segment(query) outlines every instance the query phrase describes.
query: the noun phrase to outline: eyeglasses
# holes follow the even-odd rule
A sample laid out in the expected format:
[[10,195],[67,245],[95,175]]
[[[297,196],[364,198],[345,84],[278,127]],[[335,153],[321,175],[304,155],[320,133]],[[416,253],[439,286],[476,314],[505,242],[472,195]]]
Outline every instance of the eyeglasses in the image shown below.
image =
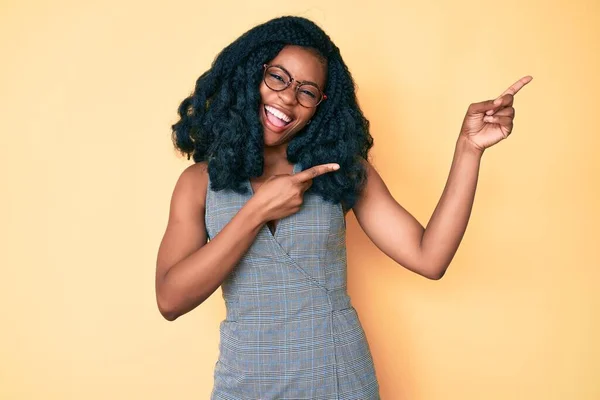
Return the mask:
[[[319,105],[327,96],[314,83],[310,82],[296,81],[297,83],[295,94],[297,100],[299,104],[307,108],[313,108]],[[277,92],[285,90],[291,85],[294,80],[286,70],[281,67],[264,64],[264,74],[263,79],[267,87],[272,90]]]

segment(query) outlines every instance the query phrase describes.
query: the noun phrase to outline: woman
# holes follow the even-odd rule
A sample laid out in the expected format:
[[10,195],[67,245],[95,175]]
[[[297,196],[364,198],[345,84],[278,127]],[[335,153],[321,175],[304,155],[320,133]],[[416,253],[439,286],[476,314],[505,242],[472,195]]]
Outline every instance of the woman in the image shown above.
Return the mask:
[[221,325],[220,357],[215,367],[212,399],[379,399],[379,388],[367,340],[346,290],[345,214],[351,209],[367,235],[381,250],[399,264],[429,279],[440,279],[453,258],[465,230],[474,197],[480,159],[485,149],[510,135],[514,116],[513,95],[532,78],[524,77],[496,99],[470,105],[458,138],[447,187],[426,229],[393,199],[376,170],[368,163],[368,152],[373,143],[367,120],[357,104],[352,77],[333,42],[318,26],[305,18],[285,17],[272,20],[248,31],[220,53],[209,70],[198,79],[195,90],[179,107],[180,120],[173,126],[174,146],[196,162],[182,173],[174,189],[168,225],[158,253],[156,280],[158,310],[170,321],[196,308],[221,285],[228,313]]

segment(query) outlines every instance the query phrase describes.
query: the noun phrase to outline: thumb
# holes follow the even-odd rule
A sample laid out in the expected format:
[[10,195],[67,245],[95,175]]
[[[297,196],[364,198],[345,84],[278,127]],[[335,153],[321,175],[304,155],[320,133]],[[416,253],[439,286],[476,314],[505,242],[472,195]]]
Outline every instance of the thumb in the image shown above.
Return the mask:
[[491,110],[495,109],[502,103],[501,98],[498,98],[494,100],[488,100],[478,103],[474,103],[470,105],[468,110],[469,114],[481,114]]

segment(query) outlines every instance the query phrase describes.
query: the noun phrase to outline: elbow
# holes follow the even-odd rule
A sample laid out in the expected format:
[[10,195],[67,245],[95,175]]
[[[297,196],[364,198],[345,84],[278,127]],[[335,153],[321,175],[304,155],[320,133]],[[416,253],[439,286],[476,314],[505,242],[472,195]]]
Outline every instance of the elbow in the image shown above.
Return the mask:
[[175,308],[171,307],[160,301],[158,301],[158,308],[161,315],[168,321],[173,321],[177,319],[180,315],[181,314],[177,312]]
[[164,319],[171,322],[176,320],[180,315],[179,313],[162,310],[159,310]]
[[189,312],[202,303],[203,303],[206,297],[194,298],[189,298],[182,294],[174,290],[167,290],[163,288],[158,290],[156,298],[159,311],[162,316],[168,321],[174,321],[179,317]]
[[167,295],[158,291],[157,294],[157,303],[158,309],[163,318],[169,321],[173,321],[183,314],[179,310],[179,308],[174,300]]
[[421,274],[423,276],[431,280],[435,280],[436,281],[442,279],[442,278],[445,274],[447,269],[447,267],[443,267],[445,268],[437,268],[432,270],[428,270]]

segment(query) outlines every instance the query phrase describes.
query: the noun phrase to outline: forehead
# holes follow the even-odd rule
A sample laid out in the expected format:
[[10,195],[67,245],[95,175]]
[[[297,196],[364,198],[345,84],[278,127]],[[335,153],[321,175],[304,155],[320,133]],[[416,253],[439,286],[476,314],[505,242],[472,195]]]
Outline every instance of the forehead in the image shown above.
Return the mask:
[[285,68],[292,76],[295,80],[302,81],[310,81],[316,83],[321,87],[325,85],[327,69],[325,61],[323,60],[312,50],[297,46],[288,45],[283,48],[274,59],[269,62],[273,65],[279,65]]

